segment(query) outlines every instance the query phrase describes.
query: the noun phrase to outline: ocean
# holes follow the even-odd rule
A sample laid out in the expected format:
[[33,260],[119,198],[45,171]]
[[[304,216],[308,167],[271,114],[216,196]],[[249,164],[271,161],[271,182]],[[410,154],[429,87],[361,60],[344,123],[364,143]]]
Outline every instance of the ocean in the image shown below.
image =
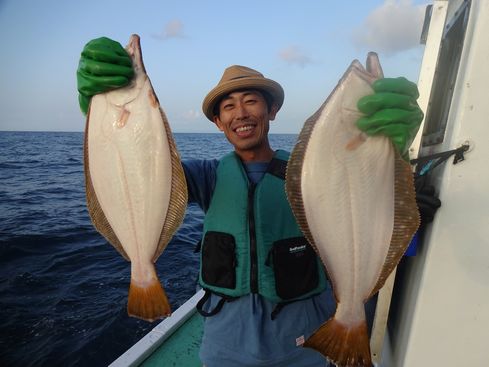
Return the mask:
[[[130,275],[130,266],[92,226],[86,207],[83,168],[83,132],[0,132],[0,366],[107,366],[158,324],[127,317],[126,306]],[[193,251],[201,236],[203,214],[197,205],[189,205],[183,224],[155,265],[174,310],[194,294],[197,285],[198,255]],[[214,159],[219,157],[233,149],[222,134],[192,134],[176,133],[175,140],[182,158]],[[297,135],[270,134],[272,148],[291,150]]]

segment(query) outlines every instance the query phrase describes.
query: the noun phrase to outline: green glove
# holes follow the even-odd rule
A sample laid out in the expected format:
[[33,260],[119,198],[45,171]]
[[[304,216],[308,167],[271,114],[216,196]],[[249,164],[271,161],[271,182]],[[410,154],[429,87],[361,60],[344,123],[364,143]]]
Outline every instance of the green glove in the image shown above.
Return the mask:
[[87,43],[82,51],[77,72],[77,84],[79,95],[79,104],[83,113],[86,114],[91,97],[96,94],[101,93],[127,85],[130,81],[134,74],[130,57],[124,48],[117,42],[105,37],[92,40]]
[[390,138],[401,155],[408,160],[408,150],[416,135],[424,115],[416,101],[419,96],[417,85],[403,77],[397,78],[385,78],[377,80],[373,85],[375,93],[364,97],[359,100],[357,104],[358,109],[366,115],[357,121],[357,127],[368,135],[374,135],[381,134]]

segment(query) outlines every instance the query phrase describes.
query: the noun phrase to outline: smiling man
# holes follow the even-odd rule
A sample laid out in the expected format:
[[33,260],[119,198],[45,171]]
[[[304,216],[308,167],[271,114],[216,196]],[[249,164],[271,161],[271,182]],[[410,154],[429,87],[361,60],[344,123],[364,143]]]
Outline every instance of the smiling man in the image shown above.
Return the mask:
[[235,151],[243,161],[269,161],[274,155],[268,141],[269,123],[274,119],[283,102],[284,94],[283,90],[279,84],[269,79],[264,78],[262,74],[252,69],[242,66],[235,65],[226,69],[219,83],[205,98],[203,104],[204,113],[210,120],[215,122],[218,128],[223,131],[231,144],[235,147]]
[[267,161],[271,159],[273,152],[268,143],[269,121],[272,121],[275,117],[277,106],[274,104],[268,108],[263,93],[256,90],[247,90],[228,94],[220,103],[219,113],[213,119],[220,130],[224,132],[230,143],[234,145],[236,153],[241,157],[243,161],[253,161],[260,160]]
[[[305,339],[334,312],[335,304],[331,296],[321,295],[327,289],[327,280],[319,260],[299,229],[286,198],[284,187],[286,166],[289,154],[281,150],[275,151],[271,148],[268,137],[270,122],[274,120],[284,100],[284,91],[278,83],[247,67],[235,65],[226,69],[219,83],[208,93],[203,102],[203,111],[207,118],[215,123],[234,147],[234,151],[218,161],[186,161],[184,165],[189,184],[189,197],[199,203],[206,213],[201,253],[200,283],[207,293],[197,308],[206,318],[200,356],[206,366],[324,366],[326,362],[317,352],[300,347]],[[207,188],[208,196],[202,197],[202,188]]]
[[[208,93],[203,102],[203,111],[206,117],[222,131],[235,150],[218,160],[186,160],[183,165],[188,186],[189,202],[196,202],[205,211],[199,282],[207,292],[196,308],[205,318],[200,358],[207,367],[260,366],[327,366],[324,357],[312,349],[302,348],[304,341],[325,321],[334,314],[336,305],[323,266],[297,225],[285,193],[285,173],[289,153],[282,150],[273,150],[268,139],[270,121],[274,120],[284,101],[284,91],[278,83],[247,67],[235,65],[226,69],[218,84]],[[423,115],[416,103],[417,86],[403,78],[380,80],[374,87],[375,93],[363,98],[359,107],[366,114],[357,125],[369,135],[382,134],[389,136],[401,153],[405,153],[418,128]],[[77,74],[80,107],[85,114],[92,95],[124,86],[131,81],[133,74],[130,58],[120,44],[103,36],[87,43],[82,53]]]

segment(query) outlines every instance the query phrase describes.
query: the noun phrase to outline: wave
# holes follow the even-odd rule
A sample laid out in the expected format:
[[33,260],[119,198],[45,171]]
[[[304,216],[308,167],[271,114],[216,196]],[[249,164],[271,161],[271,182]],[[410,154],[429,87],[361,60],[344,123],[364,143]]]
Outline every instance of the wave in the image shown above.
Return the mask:
[[[156,325],[128,317],[126,307],[131,265],[93,228],[86,209],[83,167],[83,133],[0,132],[0,167],[2,174],[0,224],[0,293],[0,366],[100,366],[109,364]],[[195,293],[199,264],[199,254],[194,253],[195,244],[201,239],[203,213],[196,205],[189,205],[183,224],[156,263],[157,272],[174,310]],[[216,159],[230,151],[231,147],[222,134],[177,134],[175,136],[177,146],[183,158]],[[296,136],[272,135],[270,139],[274,148],[291,149]]]

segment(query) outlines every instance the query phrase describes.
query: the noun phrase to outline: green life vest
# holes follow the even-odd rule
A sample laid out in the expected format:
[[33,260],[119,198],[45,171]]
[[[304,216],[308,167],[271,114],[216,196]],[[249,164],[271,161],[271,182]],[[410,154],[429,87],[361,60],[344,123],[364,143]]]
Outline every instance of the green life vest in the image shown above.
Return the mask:
[[201,266],[199,280],[202,287],[215,293],[228,297],[238,297],[251,293],[258,293],[273,302],[284,303],[306,298],[321,292],[326,287],[326,277],[321,262],[297,225],[285,193],[285,170],[289,153],[279,150],[275,154],[260,182],[255,185],[250,182],[239,157],[233,152],[223,157],[218,164],[216,176],[216,184],[209,208],[204,219],[204,233],[201,252]]

